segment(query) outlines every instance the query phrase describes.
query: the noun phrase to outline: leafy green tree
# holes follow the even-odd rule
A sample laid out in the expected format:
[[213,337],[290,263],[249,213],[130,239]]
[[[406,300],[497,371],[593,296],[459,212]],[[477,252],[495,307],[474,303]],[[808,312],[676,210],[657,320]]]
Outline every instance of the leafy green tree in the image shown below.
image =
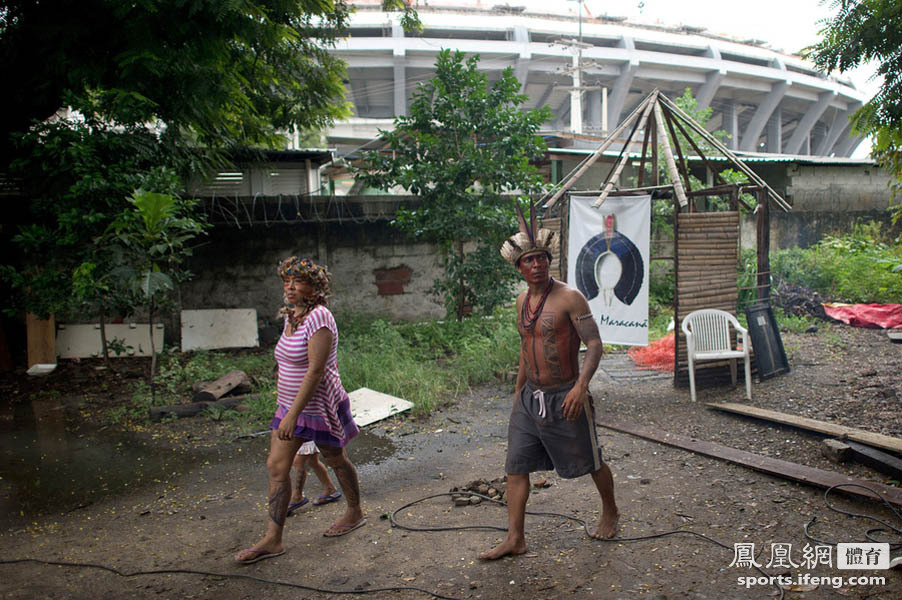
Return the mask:
[[190,277],[190,273],[184,265],[185,259],[191,255],[190,241],[204,232],[205,224],[192,216],[190,202],[183,201],[175,195],[138,190],[128,199],[129,207],[121,212],[110,226],[104,241],[121,252],[122,262],[115,270],[115,279],[121,287],[120,293],[141,299],[145,304],[149,319],[149,328],[152,360],[151,364],[150,379],[152,394],[155,400],[154,376],[156,361],[156,350],[153,338],[153,318],[156,310],[178,283]]
[[509,299],[516,274],[497,252],[504,239],[516,230],[514,206],[507,194],[524,201],[542,188],[542,179],[530,161],[542,157],[546,145],[536,134],[540,125],[552,116],[549,108],[524,111],[520,108],[527,98],[509,67],[490,87],[486,75],[477,70],[479,56],[465,58],[463,52],[443,50],[438,54],[435,78],[417,88],[409,109],[410,116],[395,117],[395,129],[382,133],[387,143],[387,150],[366,153],[363,166],[355,175],[369,186],[381,189],[400,187],[419,197],[421,204],[416,208],[399,210],[394,223],[407,233],[438,245],[444,259],[444,278],[435,281],[434,291],[444,298],[447,310],[461,320],[470,306],[488,312]]
[[[343,98],[344,63],[327,51],[345,31],[350,6],[343,0],[147,0],[137,2],[43,0],[0,0],[0,77],[16,86],[0,114],[0,167],[19,183],[27,202],[20,214],[18,231],[3,230],[2,235],[14,238],[16,255],[6,257],[0,275],[14,293],[4,307],[9,313],[26,310],[43,316],[85,306],[85,298],[73,293],[71,274],[108,273],[92,246],[125,205],[125,199],[133,189],[168,192],[155,187],[152,174],[161,168],[175,171],[183,179],[224,164],[227,149],[250,146],[277,147],[285,143],[279,132],[319,130],[349,112]],[[410,2],[384,0],[385,8],[404,11],[404,23],[414,28],[419,22]],[[76,271],[82,265],[95,264],[96,271]]]
[[328,125],[332,119],[347,114],[345,104],[335,101],[343,95],[344,64],[327,50],[344,32],[349,8],[343,0],[244,0],[144,0],[135,3],[112,0],[66,1],[3,0],[0,6],[0,78],[16,84],[16,93],[8,95],[6,109],[0,113],[0,135],[5,141],[12,132],[24,132],[67,106],[85,115],[97,115],[111,123],[160,123],[169,135],[187,135],[209,148],[272,142],[279,130]]
[[[84,309],[84,299],[74,292],[72,277],[82,263],[95,263],[101,272],[110,270],[97,263],[108,255],[99,252],[96,242],[119,212],[126,206],[125,198],[137,188],[171,191],[177,184],[178,168],[191,160],[142,126],[114,127],[96,119],[86,119],[82,122],[60,121],[39,124],[15,139],[18,156],[11,165],[11,172],[18,178],[28,202],[22,208],[22,222],[14,236],[14,255],[4,257],[8,264],[0,268],[0,275],[11,284],[13,293],[4,307],[8,312],[29,311],[45,317],[50,314],[65,315],[67,311]],[[158,175],[163,165],[169,165],[166,184]]]
[[[832,5],[837,12],[831,19],[825,19],[819,42],[806,49],[805,54],[821,69],[828,73],[848,71],[872,62],[877,64],[876,78],[883,78],[878,93],[852,116],[853,131],[872,138],[872,156],[894,175],[893,191],[897,194],[902,190],[902,62],[899,57],[902,46],[902,4],[896,0],[833,0]],[[894,220],[902,219],[902,205],[898,205]]]

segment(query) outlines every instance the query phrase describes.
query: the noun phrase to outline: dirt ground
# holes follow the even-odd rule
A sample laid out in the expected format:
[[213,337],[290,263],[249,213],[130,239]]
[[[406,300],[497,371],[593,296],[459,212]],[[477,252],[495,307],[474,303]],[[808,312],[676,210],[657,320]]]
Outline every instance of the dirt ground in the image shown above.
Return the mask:
[[[902,598],[902,571],[842,571],[822,565],[766,568],[773,544],[791,544],[790,561],[801,563],[806,524],[816,515],[811,534],[827,542],[862,542],[874,522],[830,512],[820,490],[604,428],[597,430],[614,477],[621,515],[620,538],[636,538],[680,530],[701,533],[727,547],[685,533],[635,541],[588,539],[579,523],[556,516],[527,517],[528,554],[492,562],[479,561],[478,554],[502,539],[501,530],[410,531],[392,526],[386,516],[396,510],[399,523],[412,527],[506,526],[505,509],[489,503],[457,508],[446,495],[403,508],[416,500],[479,479],[502,477],[511,385],[499,383],[462,396],[427,419],[396,417],[370,426],[348,448],[358,466],[369,524],[345,537],[326,539],[321,534],[343,508],[338,504],[307,508],[288,521],[285,555],[250,566],[233,565],[232,556],[258,539],[264,527],[266,437],[236,439],[226,425],[196,418],[161,424],[122,436],[85,429],[83,437],[106,440],[95,462],[108,463],[125,481],[109,481],[110,474],[72,483],[49,481],[25,495],[4,464],[0,557],[4,561],[28,558],[106,566],[124,572],[188,569],[211,574],[144,574],[126,578],[96,568],[25,563],[0,564],[0,592],[4,598],[338,598],[341,592],[367,592],[378,598],[428,598],[428,592],[396,589],[410,586],[447,598],[769,598],[781,595],[773,585],[740,586],[739,577],[761,577],[754,569],[731,566],[736,543],[752,543],[767,575],[831,577],[869,575],[886,577],[884,584],[834,586],[833,581],[785,591],[785,598]],[[902,346],[891,344],[882,332],[823,323],[815,334],[782,334],[792,372],[753,385],[751,405],[902,437]],[[600,415],[877,482],[900,485],[865,466],[834,463],[821,454],[822,436],[707,409],[705,401],[745,402],[743,387],[720,386],[699,390],[699,403],[690,402],[688,390],[673,388],[670,376],[636,371],[623,352],[606,356],[591,387]],[[601,506],[588,478],[566,481],[548,472],[550,487],[533,491],[527,510],[571,515],[595,525]],[[900,518],[876,502],[835,495],[830,501],[843,510],[872,514],[902,529]],[[14,415],[36,390],[6,381],[7,414]],[[68,419],[90,420],[93,412],[74,391],[58,410]],[[62,453],[88,452],[71,441]],[[61,451],[44,444],[41,457]],[[77,379],[77,370],[57,375]],[[880,538],[900,540],[897,532]],[[273,580],[306,588],[279,586]],[[315,478],[307,491],[317,493]]]

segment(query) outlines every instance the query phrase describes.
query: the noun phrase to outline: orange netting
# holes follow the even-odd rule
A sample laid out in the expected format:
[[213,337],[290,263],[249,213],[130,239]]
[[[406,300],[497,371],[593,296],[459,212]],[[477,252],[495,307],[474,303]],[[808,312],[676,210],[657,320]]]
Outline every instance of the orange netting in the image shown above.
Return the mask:
[[646,347],[633,346],[628,351],[628,355],[640,369],[651,369],[663,371],[673,371],[674,363],[675,342],[674,333],[672,332],[665,336],[651,343]]

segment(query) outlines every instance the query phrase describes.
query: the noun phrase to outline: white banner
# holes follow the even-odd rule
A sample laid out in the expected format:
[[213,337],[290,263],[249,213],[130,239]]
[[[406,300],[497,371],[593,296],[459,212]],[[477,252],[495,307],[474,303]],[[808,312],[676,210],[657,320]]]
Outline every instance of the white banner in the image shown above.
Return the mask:
[[648,311],[650,224],[651,202],[650,196],[609,196],[598,209],[591,207],[598,196],[570,196],[567,282],[586,296],[605,343],[644,346],[648,344]]

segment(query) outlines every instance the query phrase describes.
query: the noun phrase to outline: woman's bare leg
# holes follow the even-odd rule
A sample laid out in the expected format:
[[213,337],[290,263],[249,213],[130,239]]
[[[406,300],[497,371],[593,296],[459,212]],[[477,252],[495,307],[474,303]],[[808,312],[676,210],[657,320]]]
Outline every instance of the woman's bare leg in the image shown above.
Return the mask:
[[[269,456],[266,463],[269,474],[269,494],[267,508],[268,517],[266,533],[262,539],[251,548],[268,553],[282,552],[282,537],[291,495],[290,469],[295,455],[304,440],[293,438],[289,440],[279,440],[275,429],[271,434],[271,443]],[[249,553],[245,549],[234,558],[240,562],[247,558]]]
[[343,448],[337,448],[325,446],[320,448],[324,461],[335,472],[339,485],[348,504],[345,513],[335,522],[334,526],[338,527],[356,524],[364,517],[361,507],[359,482],[356,469],[347,457]]

